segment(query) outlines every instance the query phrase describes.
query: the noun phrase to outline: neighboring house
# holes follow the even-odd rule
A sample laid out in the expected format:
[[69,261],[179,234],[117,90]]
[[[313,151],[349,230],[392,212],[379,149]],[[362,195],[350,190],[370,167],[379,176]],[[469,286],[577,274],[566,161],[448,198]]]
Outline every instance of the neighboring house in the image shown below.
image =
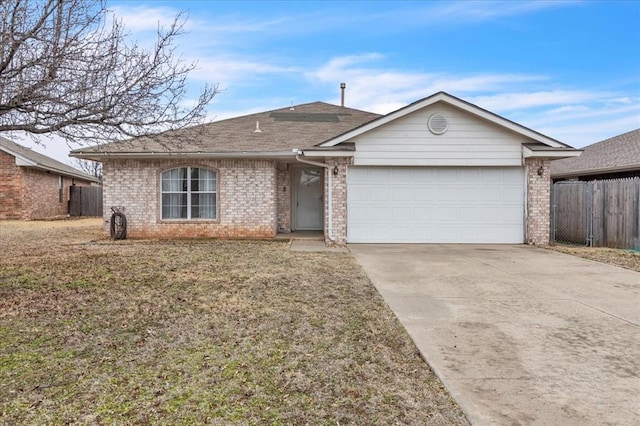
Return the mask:
[[384,116],[318,102],[230,119],[163,134],[153,139],[143,138],[75,150],[70,155],[102,162],[105,212],[112,206],[124,207],[130,237],[181,237],[272,238],[278,233],[307,230],[322,230],[327,244],[362,243],[549,243],[549,159],[580,155],[573,148],[446,93],[440,92]]
[[631,131],[585,147],[582,155],[576,158],[568,158],[552,162],[551,175],[553,180],[580,180],[584,181],[633,177],[640,177],[640,129]]
[[76,169],[4,138],[0,136],[0,219],[24,220],[43,219],[68,214],[69,187],[74,185],[85,186],[95,183],[99,183],[99,180]]

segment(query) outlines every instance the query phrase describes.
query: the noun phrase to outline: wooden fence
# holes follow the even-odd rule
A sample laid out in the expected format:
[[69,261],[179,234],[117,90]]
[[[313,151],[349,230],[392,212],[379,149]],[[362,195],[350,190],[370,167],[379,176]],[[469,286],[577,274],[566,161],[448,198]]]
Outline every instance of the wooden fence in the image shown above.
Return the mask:
[[70,189],[69,212],[70,216],[96,216],[101,217],[103,214],[103,207],[102,186],[71,186]]
[[629,178],[583,182],[559,182],[554,184],[552,194],[552,233],[554,242],[561,242],[606,247],[630,249],[640,249],[640,178]]

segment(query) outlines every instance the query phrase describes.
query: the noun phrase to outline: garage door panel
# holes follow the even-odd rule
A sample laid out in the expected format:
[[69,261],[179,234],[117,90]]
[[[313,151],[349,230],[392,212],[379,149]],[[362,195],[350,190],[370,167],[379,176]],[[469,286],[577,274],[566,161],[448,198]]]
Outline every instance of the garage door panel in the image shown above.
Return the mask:
[[391,182],[391,169],[385,169],[379,170],[372,169],[372,172],[368,174],[367,178],[365,182],[384,184]]
[[398,186],[400,187],[396,187],[392,193],[392,200],[397,202],[402,201],[411,201],[414,197],[412,188],[411,187],[403,186]]
[[391,219],[392,219],[392,215],[390,209],[376,206],[371,206],[369,209],[369,213],[368,217],[371,224],[379,223],[388,225]]
[[480,189],[481,196],[481,200],[486,203],[487,202],[492,203],[492,202],[496,203],[500,203],[506,198],[502,195],[508,195],[504,193],[504,188],[497,188],[493,187],[489,188],[484,187]]
[[437,181],[453,182],[457,182],[459,178],[459,173],[457,172],[461,169],[455,168],[437,168],[436,171],[436,177]]
[[392,219],[397,222],[401,222],[412,221],[414,220],[413,213],[413,208],[409,207],[396,207],[392,208]]
[[412,183],[414,179],[412,169],[408,168],[396,168],[392,169],[391,176],[391,182],[395,184],[396,183]]
[[457,188],[457,192],[458,200],[472,201],[476,201],[480,200],[481,196],[480,192],[476,186],[468,188]]
[[431,201],[434,199],[434,195],[436,191],[435,187],[429,186],[425,186],[423,187],[417,187],[413,189],[413,200],[420,201]]
[[350,167],[348,174],[348,213],[347,211],[348,242],[480,243],[523,243],[524,189],[523,168],[514,167],[460,167],[456,168],[430,167]]
[[434,207],[426,207],[424,208],[415,208],[413,216],[417,223],[416,226],[418,226],[433,223],[435,216]]
[[481,212],[476,208],[472,206],[467,207],[463,206],[458,209],[458,215],[457,219],[464,221],[468,221],[473,223],[477,223]]

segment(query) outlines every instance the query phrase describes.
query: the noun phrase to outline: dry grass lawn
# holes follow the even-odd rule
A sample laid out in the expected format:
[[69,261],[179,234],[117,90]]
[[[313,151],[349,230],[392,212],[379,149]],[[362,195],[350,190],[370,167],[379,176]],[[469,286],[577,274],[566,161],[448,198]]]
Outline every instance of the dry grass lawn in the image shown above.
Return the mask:
[[573,255],[600,262],[607,263],[640,272],[640,252],[636,252],[628,250],[615,249],[598,247],[582,247],[557,245],[549,247],[552,249],[564,253]]
[[0,222],[0,423],[5,424],[195,424],[325,424],[330,425],[467,424],[462,412],[420,357],[410,339],[349,253],[292,253],[285,242],[166,241],[109,241],[100,229],[100,219],[51,222]]

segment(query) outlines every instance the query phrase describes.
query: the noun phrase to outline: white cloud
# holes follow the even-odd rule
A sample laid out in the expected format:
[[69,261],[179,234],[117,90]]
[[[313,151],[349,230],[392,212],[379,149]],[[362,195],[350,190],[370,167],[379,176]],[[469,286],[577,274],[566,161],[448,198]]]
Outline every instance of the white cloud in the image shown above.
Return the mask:
[[440,72],[436,73],[424,73],[408,71],[390,70],[382,66],[366,66],[371,62],[381,61],[386,58],[379,53],[368,53],[360,55],[354,55],[334,58],[318,68],[307,72],[307,79],[327,84],[347,83],[347,101],[350,106],[380,113],[388,113],[394,109],[388,109],[400,105],[404,105],[437,92],[442,91],[460,95],[482,93],[504,90],[516,86],[549,80],[547,76],[506,73],[497,73],[457,74]]
[[458,1],[454,2],[436,2],[434,7],[428,9],[433,20],[444,22],[482,22],[505,17],[521,15],[536,12],[540,10],[559,7],[575,3],[572,1]]
[[471,102],[490,110],[495,111],[506,111],[517,110],[535,107],[573,104],[596,101],[611,96],[609,93],[568,90],[556,90],[552,91],[539,91],[529,92],[523,91],[515,92],[497,93],[492,95],[476,96],[468,98]]
[[210,83],[219,83],[222,90],[233,85],[243,85],[260,76],[269,75],[277,75],[281,76],[287,74],[300,73],[301,69],[294,66],[286,66],[270,63],[269,59],[254,58],[254,59],[226,56],[222,56],[216,57],[211,56],[197,60],[197,66],[189,76],[193,79],[203,81]]
[[[120,5],[109,8],[117,20],[121,20],[127,30],[133,33],[150,32],[156,32],[160,26],[166,28],[171,26],[180,11],[172,8],[167,7],[129,6]],[[193,26],[193,22],[190,18],[185,25],[185,30],[189,26]]]
[[548,113],[554,115],[559,114],[563,114],[579,112],[581,113],[590,110],[588,106],[584,105],[568,105],[549,110]]

